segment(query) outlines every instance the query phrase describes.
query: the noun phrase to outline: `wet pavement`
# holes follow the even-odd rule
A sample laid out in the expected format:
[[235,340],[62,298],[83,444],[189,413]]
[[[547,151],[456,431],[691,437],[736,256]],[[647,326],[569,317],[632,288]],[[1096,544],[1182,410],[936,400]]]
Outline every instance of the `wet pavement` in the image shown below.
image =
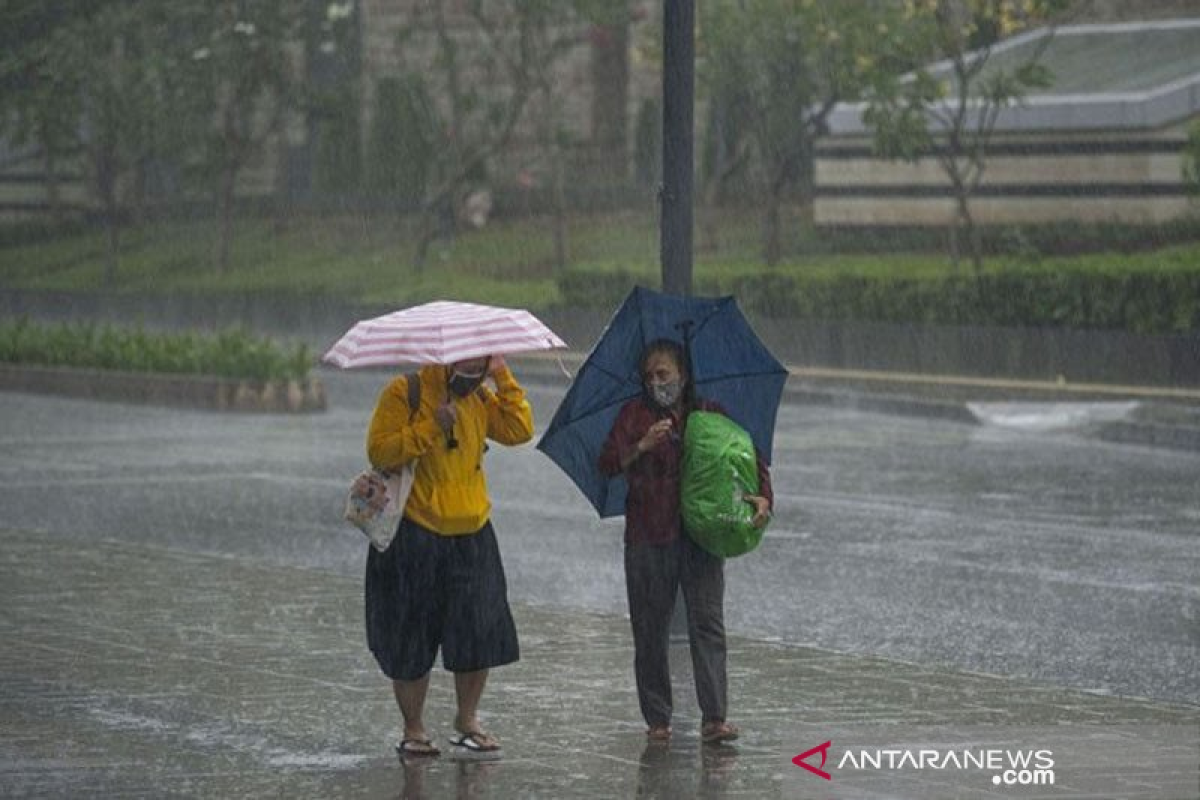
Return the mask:
[[[324,571],[275,566],[145,545],[60,539],[12,531],[0,534],[4,651],[0,658],[4,727],[0,731],[0,780],[6,797],[598,797],[832,797],[824,787],[806,787],[792,757],[855,724],[889,725],[911,737],[914,726],[940,726],[943,738],[985,723],[1033,731],[1050,726],[1152,726],[1159,730],[1196,730],[1198,709],[1068,691],[1013,680],[732,637],[730,688],[745,735],[735,746],[701,745],[683,648],[675,648],[677,696],[676,733],[670,745],[648,744],[636,716],[626,624],[617,617],[517,606],[524,658],[516,665],[493,671],[481,721],[504,742],[504,760],[485,764],[452,759],[401,763],[389,751],[398,736],[398,716],[389,692],[362,645],[360,582]],[[838,796],[875,797],[989,796],[987,776],[975,772],[927,783],[907,777],[903,792],[893,788]],[[1095,753],[1075,759],[1074,766],[1104,777],[1117,796],[1165,796],[1143,775],[1122,794],[1124,768]],[[439,669],[432,683],[427,719],[432,731],[447,735],[453,715],[452,681]],[[1081,797],[1060,780],[1050,797]]]
[[[677,652],[677,736],[669,748],[647,747],[636,709],[620,562],[620,522],[596,520],[568,481],[533,448],[495,449],[488,456],[496,522],[522,638],[523,661],[495,673],[484,700],[484,723],[505,741],[506,758],[498,764],[399,764],[389,750],[398,733],[395,706],[362,641],[361,574],[364,544],[338,519],[346,479],[361,467],[364,425],[382,375],[330,373],[330,412],[306,417],[259,417],[136,407],[0,393],[0,626],[6,645],[0,657],[0,786],[5,796],[799,797],[814,796],[790,758],[853,725],[949,726],[949,739],[979,725],[1075,727],[1136,725],[1195,731],[1200,722],[1197,664],[1200,555],[1200,454],[1099,441],[1068,425],[1028,428],[876,414],[830,406],[784,405],[776,441],[777,517],[760,551],[728,566],[732,715],[747,732],[736,750],[700,746],[684,651]],[[431,692],[429,723],[444,737],[453,712],[451,681],[439,673]],[[940,797],[919,779],[861,789],[863,797]],[[546,380],[529,386],[539,421],[547,422],[564,387]],[[1111,782],[1130,772],[1098,750],[1075,760]],[[945,796],[989,796],[978,775],[965,775]],[[1156,773],[1142,771],[1135,780],[1154,796]],[[1106,796],[1067,791],[1061,783],[1053,797]]]

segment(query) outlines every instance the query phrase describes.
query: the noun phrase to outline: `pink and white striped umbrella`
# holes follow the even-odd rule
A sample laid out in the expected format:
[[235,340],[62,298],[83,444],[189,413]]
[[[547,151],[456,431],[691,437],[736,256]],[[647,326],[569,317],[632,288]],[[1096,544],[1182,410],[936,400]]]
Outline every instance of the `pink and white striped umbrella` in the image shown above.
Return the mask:
[[323,357],[323,361],[345,368],[408,364],[447,364],[488,355],[505,355],[567,347],[565,342],[528,311],[461,302],[437,301],[413,307],[356,323]]

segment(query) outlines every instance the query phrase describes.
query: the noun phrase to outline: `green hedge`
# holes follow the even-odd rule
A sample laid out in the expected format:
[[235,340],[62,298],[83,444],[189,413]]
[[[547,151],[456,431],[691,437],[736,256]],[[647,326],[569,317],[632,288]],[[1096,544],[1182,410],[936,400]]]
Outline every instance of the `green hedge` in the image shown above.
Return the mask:
[[149,333],[141,329],[89,324],[37,325],[23,318],[15,321],[0,322],[0,362],[177,374],[194,374],[260,381],[306,379],[313,360],[307,347],[301,344],[288,351],[269,340],[257,338],[237,328],[212,335],[189,333]]
[[[975,277],[910,278],[902,279],[855,277],[800,279],[785,275],[762,273],[737,277],[726,282],[698,281],[697,294],[712,295],[734,294],[748,313],[769,317],[958,325],[983,325],[1093,329],[1115,329],[1148,334],[1168,334],[1200,330],[1200,272],[1131,273],[1007,272]],[[632,272],[575,271],[564,274],[558,282],[561,299],[566,305],[615,308],[639,279]]]
[[[1156,224],[1062,221],[1033,224],[981,226],[978,231],[983,252],[987,255],[1012,255],[1028,259],[1110,252],[1130,253],[1150,250],[1172,244],[1200,241],[1200,215],[1192,215]],[[944,228],[924,226],[882,226],[872,227],[850,226],[823,226],[791,244],[788,254],[799,255],[918,252],[945,253],[947,245],[947,232]]]

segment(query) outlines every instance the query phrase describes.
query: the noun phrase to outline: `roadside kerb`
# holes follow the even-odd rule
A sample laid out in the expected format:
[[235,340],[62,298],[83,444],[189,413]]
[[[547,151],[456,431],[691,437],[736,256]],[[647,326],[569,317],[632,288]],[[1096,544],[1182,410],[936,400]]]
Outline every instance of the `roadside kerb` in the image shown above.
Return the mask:
[[0,390],[51,394],[99,400],[240,412],[301,413],[324,411],[326,407],[325,390],[319,378],[310,376],[306,381],[257,381],[197,375],[186,375],[19,364],[0,364]]

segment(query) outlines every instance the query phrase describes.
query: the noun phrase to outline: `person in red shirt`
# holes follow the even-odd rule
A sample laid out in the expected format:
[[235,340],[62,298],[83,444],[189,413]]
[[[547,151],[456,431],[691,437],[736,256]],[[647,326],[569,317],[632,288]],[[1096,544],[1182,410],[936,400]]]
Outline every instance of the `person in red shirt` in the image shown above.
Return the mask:
[[[639,363],[645,393],[623,405],[602,449],[598,466],[607,477],[623,473],[627,483],[624,565],[635,652],[635,673],[640,707],[652,740],[668,740],[671,734],[672,699],[669,663],[669,625],[677,593],[682,588],[687,612],[688,634],[698,699],[703,718],[700,737],[708,744],[737,739],[739,728],[726,720],[727,701],[726,648],[723,615],[724,587],[723,560],[704,551],[683,531],[680,502],[683,430],[691,410],[726,412],[719,405],[696,397],[685,351],[677,342],[661,339],[647,345]],[[755,524],[764,525],[771,512],[773,498],[768,468],[760,457],[758,463],[761,495],[745,498],[755,506]]]

